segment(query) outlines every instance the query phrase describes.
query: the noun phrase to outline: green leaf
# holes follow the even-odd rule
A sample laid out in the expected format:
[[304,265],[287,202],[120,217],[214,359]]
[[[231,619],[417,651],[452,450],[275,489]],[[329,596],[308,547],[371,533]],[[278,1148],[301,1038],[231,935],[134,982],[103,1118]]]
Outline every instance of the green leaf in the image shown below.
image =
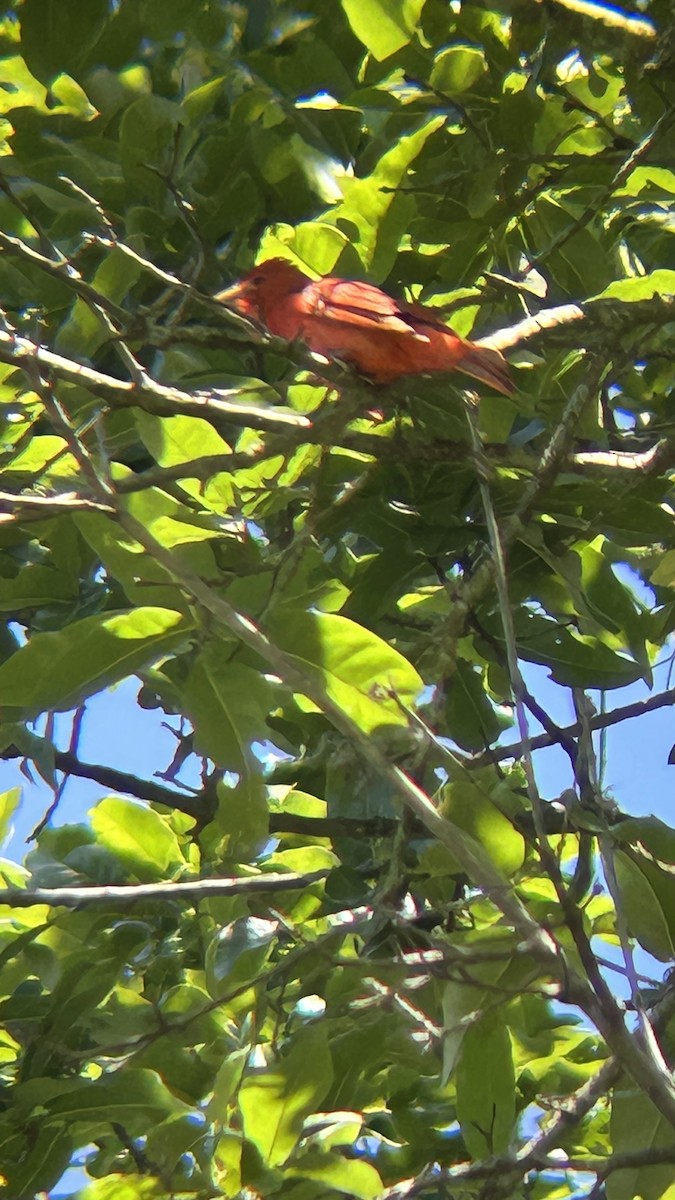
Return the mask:
[[143,1175],[126,1172],[122,1174],[114,1173],[86,1185],[77,1195],[77,1200],[163,1200],[166,1192],[159,1180]]
[[206,455],[227,455],[232,449],[208,421],[196,417],[179,415],[159,418],[147,412],[139,412],[135,417],[144,442],[159,465],[170,466]]
[[[203,844],[220,861],[243,862],[256,855],[265,844],[269,836],[268,790],[260,773],[251,773],[240,780],[235,787],[229,787],[220,781],[217,786],[218,806],[212,822],[203,832]],[[262,763],[258,763],[258,772],[262,770]]]
[[0,692],[5,698],[5,711],[16,716],[37,714],[51,708],[61,712],[73,707],[89,695],[133,674],[182,642],[187,634],[182,614],[167,609],[147,607],[121,614],[90,617],[52,633],[39,633],[0,666]]
[[21,800],[21,788],[15,787],[0,793],[0,842],[4,843],[7,836],[11,820]]
[[[100,558],[113,578],[118,579],[132,604],[142,605],[148,600],[148,585],[152,585],[152,597],[156,604],[171,608],[186,607],[184,598],[169,572],[144,553],[139,545],[121,533],[116,524],[96,513],[81,513],[74,519],[77,527],[86,541]],[[154,488],[127,497],[128,510],[160,543],[174,552],[181,564],[210,577],[216,569],[210,541],[220,538],[221,533],[211,515],[192,514],[186,505]],[[120,468],[114,475],[126,479],[132,472]],[[139,559],[143,560],[143,574],[139,576]]]
[[240,1092],[239,1101],[245,1135],[256,1147],[266,1164],[276,1167],[286,1162],[299,1140],[305,1118],[316,1112],[332,1083],[333,1069],[327,1042],[327,1032],[321,1025],[307,1026],[298,1033],[288,1054],[270,1063],[264,1072],[249,1075],[244,1079]]
[[651,299],[656,296],[675,296],[675,270],[659,269],[644,275],[640,275],[610,283],[602,292],[592,298],[593,300],[606,299],[616,299],[626,302],[631,302]]
[[464,1037],[457,1072],[457,1113],[466,1147],[474,1159],[505,1153],[509,1147],[515,1124],[515,1076],[510,1035],[507,1027],[495,1013],[488,1012],[471,1026]]
[[120,161],[126,180],[143,199],[156,203],[161,212],[167,196],[167,190],[161,176],[170,174],[173,149],[177,130],[185,118],[178,105],[160,96],[142,96],[126,109],[121,122],[119,147]]
[[675,587],[675,550],[669,550],[660,558],[657,566],[651,573],[650,578],[652,583],[658,586],[669,587]]
[[179,1166],[182,1158],[198,1151],[204,1140],[204,1130],[201,1120],[195,1120],[195,1113],[177,1113],[170,1116],[160,1123],[153,1125],[148,1134],[146,1144],[146,1152],[149,1160],[155,1163],[160,1172],[173,1171]]
[[512,717],[495,709],[488,699],[480,672],[463,658],[458,658],[454,671],[447,684],[447,697],[445,709],[449,734],[458,745],[467,750],[476,751],[486,748],[507,728],[512,724]]
[[2,1156],[2,1180],[9,1194],[16,1196],[31,1196],[51,1189],[58,1181],[68,1165],[74,1146],[72,1134],[64,1127],[63,1123],[38,1128],[33,1135],[23,1135],[15,1140],[16,1156],[12,1152],[11,1144],[4,1143],[3,1131],[0,1126],[0,1152]]
[[13,577],[0,577],[0,611],[11,612],[24,608],[40,607],[59,602],[71,602],[77,597],[77,579],[59,571],[54,570],[53,566],[44,566],[37,564],[27,564]]
[[[110,578],[118,581],[131,604],[142,604],[148,599],[148,588],[152,587],[152,597],[157,603],[169,608],[187,607],[180,590],[164,567],[148,558],[144,566],[142,580],[138,573],[140,548],[136,544],[121,536],[119,530],[106,518],[94,513],[80,513],[74,520],[83,538],[103,564]],[[208,547],[190,545],[186,548],[191,558],[194,551],[200,556],[203,549],[209,554]],[[188,555],[181,548],[178,552],[183,562]],[[175,533],[175,527],[172,521],[170,527]]]
[[381,1195],[383,1186],[382,1180],[375,1167],[366,1162],[349,1159],[337,1154],[322,1153],[315,1149],[311,1149],[297,1160],[297,1164],[289,1167],[286,1172],[287,1177],[310,1179],[319,1185],[322,1190],[339,1192],[360,1200],[374,1200]]
[[[540,196],[535,202],[532,215],[527,224],[532,236],[534,249],[547,251],[547,264],[558,284],[569,294],[577,296],[599,293],[610,283],[613,272],[609,256],[599,237],[594,235],[590,227],[575,228],[575,220],[577,215],[576,206],[568,207],[562,204],[550,192]],[[589,153],[597,152],[601,147],[595,144],[584,146],[582,152]],[[546,130],[546,140],[549,148],[553,131]],[[573,152],[578,147],[570,146],[566,152]],[[565,143],[560,140],[560,153]],[[549,246],[555,247],[549,253]]]
[[[501,989],[512,993],[527,986],[532,977],[532,968],[517,951],[517,944],[511,933],[498,927],[492,930],[468,933],[461,941],[469,955],[475,950],[478,961],[472,970],[471,980],[450,980],[444,983],[442,992],[443,1034],[443,1084],[452,1077],[456,1069],[463,1040],[471,1027],[470,1014],[480,1014],[484,1008],[489,1008],[491,998]],[[480,961],[483,950],[497,951],[501,956],[497,961]]]
[[[29,70],[23,58],[17,55],[3,58],[0,62],[0,112],[8,113],[17,108],[28,107],[47,113],[47,90]],[[34,0],[33,6],[36,10],[41,0]]]
[[615,859],[617,877],[622,893],[629,929],[642,945],[662,961],[670,959],[675,954],[675,880],[673,872],[675,861],[675,831],[656,817],[625,819],[611,828],[612,838],[617,844]]
[[[170,466],[191,461],[202,456],[225,455],[232,452],[230,446],[208,422],[199,418],[182,415],[160,418],[145,412],[137,412],[136,421],[144,441],[159,466]],[[231,476],[222,471],[214,474],[207,484],[196,478],[191,478],[187,469],[185,477],[181,479],[181,491],[198,499],[201,505],[224,515],[231,507],[236,497]]]
[[268,858],[268,865],[274,869],[291,871],[300,874],[332,869],[340,864],[332,850],[326,847],[314,845],[303,847],[279,850]]
[[[93,312],[90,304],[79,298],[75,302],[70,318],[62,324],[55,342],[58,351],[67,356],[88,357],[109,340],[110,332],[100,314]],[[101,295],[120,305],[141,275],[141,266],[114,247],[92,277],[91,284]]]
[[516,620],[519,653],[526,660],[548,666],[556,682],[574,687],[608,689],[624,686],[642,677],[643,669],[633,660],[612,650],[597,638],[578,634],[561,624],[555,623],[521,608]]
[[269,735],[266,718],[270,708],[272,688],[258,670],[254,670],[233,659],[233,646],[213,641],[206,644],[198,655],[186,681],[179,689],[187,713],[194,726],[196,748],[215,762],[218,767],[247,776],[251,773],[259,774],[262,768],[260,760],[253,752],[252,742],[265,740]]
[[[35,434],[27,443],[20,445],[19,450],[11,459],[12,470],[20,474],[24,472],[36,475],[53,462],[58,462],[61,473],[73,474],[76,468],[75,460],[67,453],[67,446],[63,438],[53,435],[39,435]],[[67,468],[63,460],[67,459]]]
[[620,635],[620,643],[628,646],[636,659],[641,662],[648,677],[650,666],[645,645],[645,638],[636,601],[629,588],[625,587],[614,574],[608,555],[611,551],[611,544],[600,535],[588,543],[579,544],[574,550],[579,556],[580,568],[580,580],[584,596],[594,617],[610,632]]
[[211,1098],[208,1105],[208,1115],[211,1120],[216,1121],[222,1126],[226,1125],[227,1111],[231,1102],[237,1093],[244,1074],[249,1056],[248,1048],[232,1051],[223,1062],[219,1068],[216,1077]]
[[[675,955],[675,881],[650,863],[644,856],[637,857],[617,851],[614,856],[615,871],[629,931],[649,953],[662,961],[670,961]],[[666,909],[659,894],[665,887],[669,893]]]
[[[610,1132],[613,1146],[617,1152],[646,1151],[673,1148],[672,1125],[662,1116],[645,1093],[638,1089],[624,1076],[614,1088],[611,1113]],[[660,1165],[631,1167],[611,1172],[606,1181],[607,1200],[633,1200],[637,1195],[643,1200],[665,1200],[673,1181],[673,1163]]]
[[295,615],[283,613],[283,620],[272,624],[270,636],[359,726],[363,732],[371,732],[383,726],[407,725],[408,720],[400,705],[413,705],[422,690],[422,680],[410,663],[398,652],[374,634],[344,617],[335,614],[308,612]]
[[105,1075],[44,1102],[44,1121],[50,1124],[63,1118],[69,1123],[80,1121],[124,1122],[126,1128],[132,1131],[147,1128],[147,1122],[158,1122],[173,1113],[188,1111],[188,1107],[174,1096],[155,1072],[143,1069],[130,1068],[119,1074]]
[[436,57],[431,75],[430,82],[435,89],[452,97],[470,89],[488,69],[484,51],[476,46],[456,44],[444,50]]
[[155,811],[131,800],[109,797],[99,802],[90,812],[91,825],[100,843],[116,858],[122,862],[128,871],[140,880],[159,880],[185,864],[177,838],[164,819]]
[[211,995],[219,998],[226,997],[256,977],[269,956],[279,930],[279,922],[252,916],[236,920],[223,927],[211,941],[207,950],[205,962],[207,986]]
[[493,792],[496,798],[502,785],[491,768],[479,772],[472,772],[444,785],[440,794],[442,812],[451,822],[467,832],[481,844],[493,861],[505,874],[512,875],[522,866],[525,852],[524,839],[491,798]]
[[649,858],[655,862],[675,866],[675,830],[657,817],[651,816],[642,818],[635,817],[622,820],[612,827],[612,837],[621,844],[636,846],[645,850]]
[[218,1140],[214,1150],[213,1161],[217,1180],[226,1196],[233,1198],[241,1193],[242,1187],[243,1152],[246,1147],[241,1133],[227,1128]]
[[192,121],[196,122],[201,120],[211,112],[224,90],[225,76],[219,76],[211,79],[190,91],[183,99],[182,106]]
[[103,33],[111,14],[107,0],[24,0],[21,6],[21,44],[28,68],[46,84],[50,84],[55,76],[65,71],[76,76],[86,63],[90,53]]
[[90,102],[82,87],[69,74],[63,73],[56,77],[51,86],[51,95],[56,97],[67,111],[72,115],[85,120],[92,120],[99,115],[97,111]]
[[341,229],[353,227],[360,258],[372,278],[377,281],[386,278],[394,264],[401,240],[407,229],[415,208],[410,198],[399,189],[429,140],[445,123],[443,117],[434,117],[425,121],[411,133],[400,136],[391,147],[380,157],[371,173],[363,178],[345,178],[342,187],[344,199],[331,209],[325,220]]
[[641,196],[645,199],[661,198],[665,195],[668,198],[675,195],[675,171],[663,167],[647,165],[634,167],[626,181],[616,190],[615,195]]
[[426,0],[342,0],[342,5],[354,33],[376,59],[383,60],[409,44],[414,35]]

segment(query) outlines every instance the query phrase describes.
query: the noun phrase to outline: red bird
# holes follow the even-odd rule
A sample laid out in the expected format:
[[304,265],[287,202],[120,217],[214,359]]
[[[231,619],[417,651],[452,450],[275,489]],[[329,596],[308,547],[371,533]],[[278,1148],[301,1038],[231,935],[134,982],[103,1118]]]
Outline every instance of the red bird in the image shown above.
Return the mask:
[[285,259],[273,258],[254,268],[239,282],[215,297],[242,315],[257,322],[272,334],[289,341],[300,341],[318,354],[350,364],[372,383],[386,384],[405,376],[457,370],[478,379],[502,394],[510,395],[515,391],[505,360],[498,350],[478,346],[457,336],[440,320],[435,311],[421,304],[401,302],[369,283],[328,276],[315,281]]

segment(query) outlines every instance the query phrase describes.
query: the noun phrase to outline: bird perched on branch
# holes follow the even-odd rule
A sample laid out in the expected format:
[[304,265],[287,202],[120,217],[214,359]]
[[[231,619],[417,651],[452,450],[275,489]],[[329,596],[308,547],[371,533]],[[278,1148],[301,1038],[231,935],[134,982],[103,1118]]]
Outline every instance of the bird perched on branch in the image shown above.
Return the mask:
[[304,343],[309,349],[329,359],[347,363],[374,384],[387,384],[406,376],[457,370],[479,380],[498,392],[509,396],[515,390],[505,360],[498,350],[468,342],[454,334],[428,306],[397,300],[372,284],[330,276],[315,281],[286,259],[274,258],[254,268],[239,282],[219,293],[216,298],[279,338]]

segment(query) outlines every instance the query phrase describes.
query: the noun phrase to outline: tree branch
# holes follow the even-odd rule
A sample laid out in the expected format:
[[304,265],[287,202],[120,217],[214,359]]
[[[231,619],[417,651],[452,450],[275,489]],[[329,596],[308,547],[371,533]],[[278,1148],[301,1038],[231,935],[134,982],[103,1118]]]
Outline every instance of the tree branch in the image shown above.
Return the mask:
[[571,344],[566,332],[570,326],[585,323],[585,332],[604,331],[611,333],[614,338],[625,329],[632,329],[638,324],[659,321],[665,322],[672,321],[675,313],[675,297],[656,295],[647,299],[626,301],[610,298],[591,299],[578,304],[568,304],[542,310],[538,313],[479,340],[478,345],[503,351],[516,346],[534,344],[543,339]]
[[[591,717],[589,723],[592,731],[603,729],[627,720],[639,717],[645,713],[675,704],[675,687],[661,693],[605,713],[597,713]],[[519,741],[507,745],[499,746],[466,759],[465,764],[468,769],[477,769],[512,758],[518,760],[524,752],[524,745]],[[561,728],[559,736],[549,733],[537,734],[529,740],[530,749],[537,750],[582,736],[582,729],[580,722]]]
[[[652,22],[633,13],[627,13],[615,6],[597,2],[597,0],[554,0],[561,7],[579,16],[598,21],[608,27],[639,38],[653,40],[657,35],[656,29]],[[536,0],[541,5],[545,0]]]
[[86,498],[75,492],[60,493],[56,495],[40,495],[32,493],[22,493],[0,492],[0,514],[9,514],[17,518],[27,515],[42,519],[47,516],[84,511],[93,511],[110,515],[114,513],[114,508],[101,502]]
[[604,473],[617,471],[656,473],[667,470],[675,466],[675,443],[664,438],[645,451],[630,452],[614,450],[602,451],[582,451],[570,455],[570,460],[576,466]]
[[42,904],[53,907],[75,908],[92,904],[125,904],[149,901],[197,901],[217,896],[245,895],[304,889],[326,878],[330,872],[323,870],[304,874],[272,874],[243,878],[211,878],[185,882],[52,888],[40,888],[21,890],[13,888],[0,889],[0,904],[15,908],[24,908]]
[[227,424],[274,431],[291,428],[308,429],[312,422],[304,415],[273,408],[265,408],[225,398],[241,395],[241,390],[231,388],[227,391],[187,392],[160,384],[146,376],[144,382],[122,380],[54,353],[27,338],[12,335],[0,329],[0,361],[28,371],[31,363],[63,380],[79,385],[110,402],[112,407],[136,406],[158,415],[170,415],[181,414],[205,418],[215,425]]

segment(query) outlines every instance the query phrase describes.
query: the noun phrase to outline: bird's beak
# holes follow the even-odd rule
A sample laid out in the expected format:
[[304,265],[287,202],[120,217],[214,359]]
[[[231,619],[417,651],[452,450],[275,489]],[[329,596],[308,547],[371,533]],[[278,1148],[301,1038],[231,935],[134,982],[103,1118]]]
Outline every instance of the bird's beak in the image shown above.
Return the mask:
[[248,285],[245,280],[241,280],[222,290],[214,296],[215,300],[226,305],[230,305],[247,298],[248,292]]

